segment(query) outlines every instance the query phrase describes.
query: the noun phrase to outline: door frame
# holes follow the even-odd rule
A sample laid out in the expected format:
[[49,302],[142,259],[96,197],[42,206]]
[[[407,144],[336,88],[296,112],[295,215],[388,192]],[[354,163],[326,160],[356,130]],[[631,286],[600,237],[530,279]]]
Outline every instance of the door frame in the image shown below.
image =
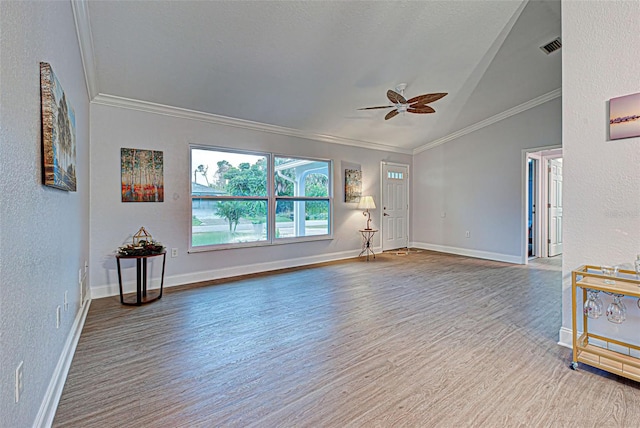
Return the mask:
[[383,209],[385,188],[384,184],[385,182],[384,169],[385,165],[393,166],[406,167],[407,172],[406,183],[406,194],[407,208],[406,221],[407,243],[407,247],[409,247],[410,241],[410,215],[411,201],[410,203],[411,185],[410,181],[411,179],[410,168],[409,164],[385,161],[381,161],[380,166],[380,205],[378,217],[378,223],[380,226],[380,233],[381,251],[385,251],[384,244],[384,224]]
[[[541,165],[544,162],[540,153],[541,152],[527,153],[527,162],[530,158],[535,161],[534,188],[536,189],[535,196],[535,215],[532,222],[534,233],[532,237],[533,253],[533,257],[541,257],[542,240],[540,230],[544,229],[543,224],[543,187],[542,183],[543,179],[541,172],[543,169]],[[530,197],[529,193],[529,187],[527,184],[526,191],[527,191],[526,200],[527,204],[526,213],[525,227],[528,227],[529,219],[528,202]],[[526,248],[526,253],[527,261],[530,257],[528,251],[528,242],[525,242]],[[527,166],[527,183],[529,179],[529,170]],[[527,237],[529,235],[527,229]]]
[[554,145],[525,149],[522,150],[521,172],[521,192],[522,196],[521,205],[521,264],[528,265],[528,209],[527,205],[528,197],[528,160],[530,157],[537,158],[539,156],[536,185],[538,186],[538,195],[537,202],[541,205],[537,205],[536,214],[538,216],[538,227],[534,239],[537,244],[538,253],[537,257],[547,257],[548,253],[548,247],[545,243],[548,232],[548,211],[546,206],[548,199],[548,173],[547,175],[548,161],[551,159],[563,157],[562,150],[562,145]]

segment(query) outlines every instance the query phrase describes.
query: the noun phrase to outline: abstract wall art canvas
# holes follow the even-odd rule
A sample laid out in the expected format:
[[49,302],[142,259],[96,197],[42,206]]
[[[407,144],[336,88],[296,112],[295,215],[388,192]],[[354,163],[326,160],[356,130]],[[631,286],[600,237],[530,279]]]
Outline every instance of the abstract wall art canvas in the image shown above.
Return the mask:
[[121,148],[121,188],[122,202],[163,202],[164,198],[163,177],[163,151],[132,149],[134,148]]
[[76,124],[75,113],[61,85],[49,64],[41,61],[40,65],[41,87],[41,111],[42,133],[42,167],[43,183],[48,186],[68,191],[76,191],[76,136],[75,132]]
[[609,134],[611,140],[635,137],[640,136],[640,93],[610,99],[610,113]]
[[345,169],[345,202],[349,203],[358,202],[360,198],[362,189],[362,172],[359,170]]

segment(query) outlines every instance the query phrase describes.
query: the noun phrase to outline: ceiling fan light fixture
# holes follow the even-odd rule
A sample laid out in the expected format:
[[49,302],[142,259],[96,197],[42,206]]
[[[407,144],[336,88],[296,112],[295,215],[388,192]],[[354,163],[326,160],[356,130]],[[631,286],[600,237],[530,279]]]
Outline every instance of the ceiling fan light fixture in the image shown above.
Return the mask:
[[401,83],[397,85],[395,89],[396,89],[396,93],[397,92],[403,96],[404,96],[404,90],[406,89],[407,85],[406,83]]

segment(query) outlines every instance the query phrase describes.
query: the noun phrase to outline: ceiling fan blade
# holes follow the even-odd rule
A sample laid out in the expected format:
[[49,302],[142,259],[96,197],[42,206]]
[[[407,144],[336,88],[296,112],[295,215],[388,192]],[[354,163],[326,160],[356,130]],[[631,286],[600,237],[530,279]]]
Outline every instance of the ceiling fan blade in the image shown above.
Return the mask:
[[359,110],[364,110],[379,109],[388,108],[392,108],[395,106],[377,106],[373,107],[369,107],[356,109]]
[[430,94],[426,94],[418,96],[412,98],[407,101],[408,104],[427,104],[438,100],[442,98],[447,95],[449,94],[447,93],[434,93]]
[[411,107],[407,108],[407,111],[411,113],[422,114],[435,113],[435,111],[432,107],[428,106],[421,106],[417,107]]
[[388,120],[394,117],[399,114],[397,110],[392,110],[385,116],[385,120]]
[[400,94],[392,90],[388,90],[387,92],[387,96],[390,101],[395,104],[406,104],[407,102],[405,98]]

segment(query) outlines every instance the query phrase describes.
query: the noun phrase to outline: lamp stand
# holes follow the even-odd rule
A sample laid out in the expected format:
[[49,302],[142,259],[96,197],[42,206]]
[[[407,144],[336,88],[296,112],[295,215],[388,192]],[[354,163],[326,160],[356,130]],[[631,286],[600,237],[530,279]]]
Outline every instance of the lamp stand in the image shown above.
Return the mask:
[[363,212],[363,215],[368,217],[367,221],[367,225],[365,230],[371,230],[370,224],[371,220],[369,211],[367,208],[366,212]]

